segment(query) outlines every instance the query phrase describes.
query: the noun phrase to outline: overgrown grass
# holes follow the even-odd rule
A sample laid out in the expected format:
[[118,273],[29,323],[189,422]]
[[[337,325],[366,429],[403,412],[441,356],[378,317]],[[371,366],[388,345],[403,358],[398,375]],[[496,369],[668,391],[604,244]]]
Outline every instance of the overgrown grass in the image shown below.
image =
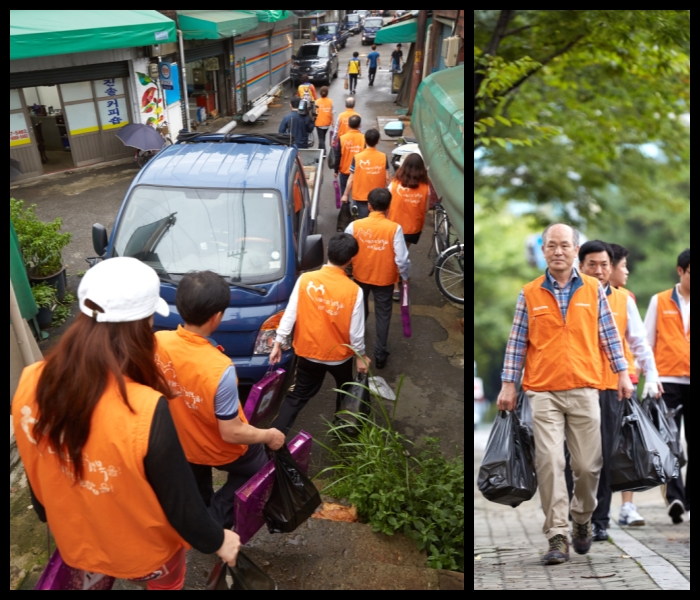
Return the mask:
[[[396,430],[393,424],[403,382],[402,377],[397,394],[397,399],[393,414],[389,415],[381,398],[374,397],[372,416],[354,415],[362,425],[357,430],[343,424],[329,425],[333,444],[324,447],[330,454],[335,464],[321,472],[318,477],[325,476],[331,480],[325,492],[337,498],[346,498],[357,506],[360,516],[372,526],[374,531],[390,535],[402,532],[414,539],[420,550],[427,550],[430,568],[464,572],[464,458],[456,452],[455,458],[448,460],[441,454],[438,438],[425,438],[421,448]],[[348,395],[345,391],[335,390]]]

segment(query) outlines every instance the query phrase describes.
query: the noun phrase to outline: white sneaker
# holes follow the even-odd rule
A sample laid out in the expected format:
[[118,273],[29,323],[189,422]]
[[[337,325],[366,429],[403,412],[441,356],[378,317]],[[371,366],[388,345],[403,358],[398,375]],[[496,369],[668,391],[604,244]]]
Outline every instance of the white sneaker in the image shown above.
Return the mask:
[[643,526],[646,524],[645,520],[638,512],[635,505],[633,503],[627,502],[621,508],[618,523],[622,526]]

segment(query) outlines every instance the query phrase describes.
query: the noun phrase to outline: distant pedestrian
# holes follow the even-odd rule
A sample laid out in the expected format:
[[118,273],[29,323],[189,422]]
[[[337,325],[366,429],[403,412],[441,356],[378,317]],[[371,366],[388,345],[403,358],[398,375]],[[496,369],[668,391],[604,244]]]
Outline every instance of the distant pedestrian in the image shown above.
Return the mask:
[[366,149],[354,156],[350,170],[350,176],[344,193],[342,197],[342,202],[348,202],[351,195],[353,200],[353,210],[361,218],[369,217],[368,198],[371,191],[380,187],[387,188],[391,181],[389,170],[389,160],[386,154],[377,150],[377,146],[380,140],[380,132],[375,129],[369,129],[365,135]]
[[345,102],[346,110],[340,113],[336,122],[334,138],[333,139],[333,144],[337,145],[339,138],[350,130],[349,123],[349,119],[354,115],[361,116],[355,110],[356,101],[354,97],[347,97]]
[[375,82],[376,74],[378,69],[381,65],[380,54],[377,50],[377,46],[372,44],[372,52],[368,53],[366,66],[367,64],[369,71],[369,81],[368,86],[373,87]]
[[316,107],[317,115],[315,124],[319,140],[319,148],[326,151],[326,140],[329,129],[333,122],[333,101],[328,97],[329,93],[329,87],[323,86],[319,91],[320,96],[316,102]]
[[341,190],[341,194],[344,194],[351,174],[351,169],[354,157],[365,149],[365,136],[360,132],[361,118],[359,115],[354,115],[349,120],[350,130],[340,138],[339,150],[337,153],[337,160],[335,170],[335,174],[339,179]]
[[356,94],[358,79],[361,74],[361,63],[359,57],[359,52],[354,52],[352,57],[349,62],[346,76],[349,77],[349,94]]
[[399,274],[403,281],[408,282],[411,266],[401,226],[387,219],[386,215],[389,210],[392,199],[391,193],[385,188],[376,188],[369,195],[369,217],[352,222],[345,232],[354,236],[359,245],[359,251],[353,262],[353,277],[364,291],[365,319],[369,317],[369,299],[370,293],[374,296],[376,320],[375,367],[380,370],[384,368],[390,355],[388,348],[388,337],[392,313],[392,295],[395,283],[399,280]]
[[669,505],[668,513],[675,525],[683,522],[685,516],[689,521],[690,515],[690,441],[691,437],[690,424],[691,395],[690,376],[690,249],[686,249],[679,256],[677,262],[677,271],[680,282],[672,288],[653,296],[646,315],[645,324],[650,344],[654,352],[664,390],[663,398],[668,407],[672,409],[682,405],[684,409],[675,416],[679,430],[684,422],[686,440],[688,447],[688,461],[686,478],[684,484],[682,475],[670,481],[666,487],[666,498]]
[[305,149],[309,148],[309,136],[314,130],[314,121],[307,115],[300,114],[299,109],[301,100],[297,95],[291,99],[290,103],[292,110],[289,114],[285,116],[279,128],[278,133],[285,135],[291,135],[294,146],[301,149]]
[[[358,244],[351,235],[340,233],[332,237],[328,246],[328,264],[318,271],[302,274],[293,291],[277,331],[276,341],[270,357],[271,366],[280,362],[282,354],[281,345],[293,334],[293,347],[299,359],[294,384],[285,398],[271,426],[288,434],[302,409],[321,391],[327,373],[332,375],[339,390],[354,380],[353,367],[365,374],[371,361],[365,355],[365,316],[363,312],[363,292],[344,272],[358,252]],[[341,396],[336,394],[335,412],[341,409]]]
[[301,99],[309,102],[310,104],[316,101],[318,97],[318,93],[314,85],[310,81],[308,75],[301,75],[301,83],[298,89],[298,94]]
[[[412,153],[406,157],[401,167],[390,184],[389,189],[392,194],[392,202],[388,215],[388,219],[401,225],[406,243],[407,249],[419,241],[425,224],[426,214],[429,209],[429,199],[430,191],[428,173],[421,155],[417,153]],[[396,302],[400,301],[401,294],[397,283],[393,298]]]
[[[578,554],[588,554],[592,543],[592,516],[597,504],[597,493],[602,465],[601,421],[598,389],[602,387],[603,365],[606,358],[617,375],[618,399],[631,398],[634,390],[628,375],[622,342],[604,289],[598,280],[578,272],[573,265],[579,249],[579,233],[568,225],[555,224],[546,228],[542,235],[544,256],[548,266],[545,274],[525,285],[518,298],[515,316],[506,352],[498,410],[515,410],[517,399],[516,385],[524,365],[522,386],[532,405],[538,483],[545,520],[543,531],[550,545],[542,561],[549,566],[569,561],[569,513],[573,519],[573,547]],[[564,444],[566,440],[571,454],[571,464],[576,482],[573,501],[569,503],[566,490]]]
[[392,60],[392,71],[397,73],[402,71],[403,59],[402,44],[398,43],[396,47],[391,56]]

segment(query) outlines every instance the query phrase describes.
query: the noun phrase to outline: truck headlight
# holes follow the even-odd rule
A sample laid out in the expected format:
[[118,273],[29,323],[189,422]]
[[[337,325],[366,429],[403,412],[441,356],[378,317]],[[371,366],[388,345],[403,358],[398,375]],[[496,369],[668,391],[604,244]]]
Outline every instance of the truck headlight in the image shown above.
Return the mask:
[[[254,346],[254,355],[270,355],[274,346],[277,330],[285,311],[281,311],[271,317],[262,325]],[[291,349],[291,340],[289,337],[282,345],[282,350],[287,351]]]

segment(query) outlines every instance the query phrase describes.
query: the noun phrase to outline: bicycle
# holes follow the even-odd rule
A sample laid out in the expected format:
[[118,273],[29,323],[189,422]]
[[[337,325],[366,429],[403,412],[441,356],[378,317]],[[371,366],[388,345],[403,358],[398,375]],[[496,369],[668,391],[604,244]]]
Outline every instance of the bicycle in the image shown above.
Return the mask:
[[456,244],[448,248],[437,257],[434,269],[437,285],[443,295],[453,302],[464,305],[464,244],[458,241]]
[[452,245],[450,242],[452,226],[448,216],[442,204],[438,202],[434,207],[434,233],[433,237],[434,247],[438,255],[442,254],[446,250]]

